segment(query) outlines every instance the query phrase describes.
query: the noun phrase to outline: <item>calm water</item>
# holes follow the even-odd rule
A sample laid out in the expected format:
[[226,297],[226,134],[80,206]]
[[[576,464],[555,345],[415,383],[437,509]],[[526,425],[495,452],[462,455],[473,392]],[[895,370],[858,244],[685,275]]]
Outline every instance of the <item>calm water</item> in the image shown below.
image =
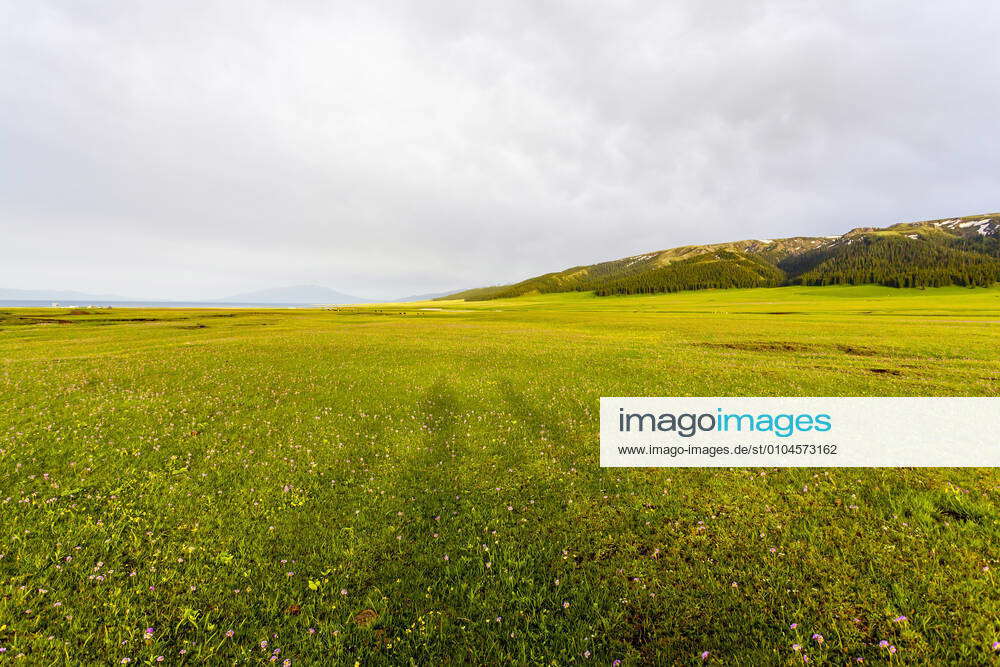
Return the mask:
[[62,301],[54,302],[50,300],[0,300],[0,307],[9,308],[51,308],[53,303],[58,303],[58,308],[67,308],[72,307],[79,308],[88,306],[122,308],[212,308],[217,309],[240,308],[301,308],[320,307],[301,304],[259,303],[230,303],[208,302],[154,301]]

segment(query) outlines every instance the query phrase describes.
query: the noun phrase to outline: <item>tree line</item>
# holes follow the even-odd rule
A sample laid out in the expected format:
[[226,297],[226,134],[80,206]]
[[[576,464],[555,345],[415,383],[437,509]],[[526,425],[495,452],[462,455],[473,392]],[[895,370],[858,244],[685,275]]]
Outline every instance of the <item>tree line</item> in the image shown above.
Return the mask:
[[939,287],[952,285],[984,287],[1000,282],[1000,240],[989,237],[981,239],[914,239],[897,236],[872,235],[855,237],[848,243],[787,257],[775,265],[742,252],[719,251],[676,262],[655,270],[614,280],[592,288],[598,296],[673,292],[687,290],[768,287],[799,284],[820,286],[873,284],[903,288]]
[[776,267],[751,256],[730,251],[717,251],[678,261],[657,269],[619,279],[598,287],[594,291],[599,296],[672,292],[687,290],[764,287],[774,287],[783,283],[784,273]]

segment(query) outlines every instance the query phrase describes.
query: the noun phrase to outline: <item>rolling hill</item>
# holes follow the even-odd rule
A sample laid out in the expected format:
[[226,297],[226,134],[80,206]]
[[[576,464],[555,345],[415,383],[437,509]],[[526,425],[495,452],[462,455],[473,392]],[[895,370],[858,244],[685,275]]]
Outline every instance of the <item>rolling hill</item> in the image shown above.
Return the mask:
[[466,290],[441,298],[474,301],[567,291],[593,291],[599,295],[649,293],[714,288],[759,287],[786,285],[880,284],[895,287],[926,287],[950,285],[985,286],[1000,281],[1000,213],[903,223],[884,228],[858,227],[840,236],[745,240],[696,246],[683,246],[540,275],[517,283]]

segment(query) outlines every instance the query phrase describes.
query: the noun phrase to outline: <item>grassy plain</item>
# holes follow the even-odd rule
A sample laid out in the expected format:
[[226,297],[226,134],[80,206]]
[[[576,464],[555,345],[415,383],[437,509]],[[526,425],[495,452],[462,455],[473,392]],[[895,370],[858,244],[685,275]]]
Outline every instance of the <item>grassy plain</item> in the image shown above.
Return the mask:
[[974,395],[1000,396],[1000,290],[829,287],[729,291],[605,298],[576,293],[475,303],[443,302],[319,310],[0,311],[0,660],[21,658],[26,663],[279,663],[681,663],[775,664],[873,662],[989,663],[1000,635],[1000,474],[988,469],[599,469],[598,397],[639,395]]

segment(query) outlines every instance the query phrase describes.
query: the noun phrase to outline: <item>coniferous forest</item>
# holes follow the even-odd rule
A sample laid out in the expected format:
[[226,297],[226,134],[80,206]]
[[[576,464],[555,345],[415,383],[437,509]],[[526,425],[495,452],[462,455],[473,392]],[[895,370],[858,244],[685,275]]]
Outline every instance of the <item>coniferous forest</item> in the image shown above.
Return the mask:
[[549,273],[514,284],[472,289],[442,298],[474,301],[567,291],[592,291],[599,296],[672,292],[687,290],[766,287],[798,284],[811,286],[872,284],[902,288],[920,288],[950,286],[985,287],[1000,282],[1000,213],[951,219],[899,224],[886,228],[857,228],[839,237],[798,237],[775,240],[750,240],[699,246],[687,246]]
[[902,237],[877,237],[873,239],[863,238],[856,244],[839,248],[827,257],[817,257],[820,261],[806,271],[789,274],[789,283],[806,285],[875,284],[896,287],[937,287],[953,285],[986,287],[1000,280],[1000,261],[995,256],[963,249],[943,243],[926,242]]
[[701,255],[674,263],[655,270],[620,279],[595,289],[595,293],[600,296],[620,294],[637,294],[671,292],[686,290],[764,287],[773,287],[782,284],[785,276],[780,269],[759,259],[745,254],[725,250]]

